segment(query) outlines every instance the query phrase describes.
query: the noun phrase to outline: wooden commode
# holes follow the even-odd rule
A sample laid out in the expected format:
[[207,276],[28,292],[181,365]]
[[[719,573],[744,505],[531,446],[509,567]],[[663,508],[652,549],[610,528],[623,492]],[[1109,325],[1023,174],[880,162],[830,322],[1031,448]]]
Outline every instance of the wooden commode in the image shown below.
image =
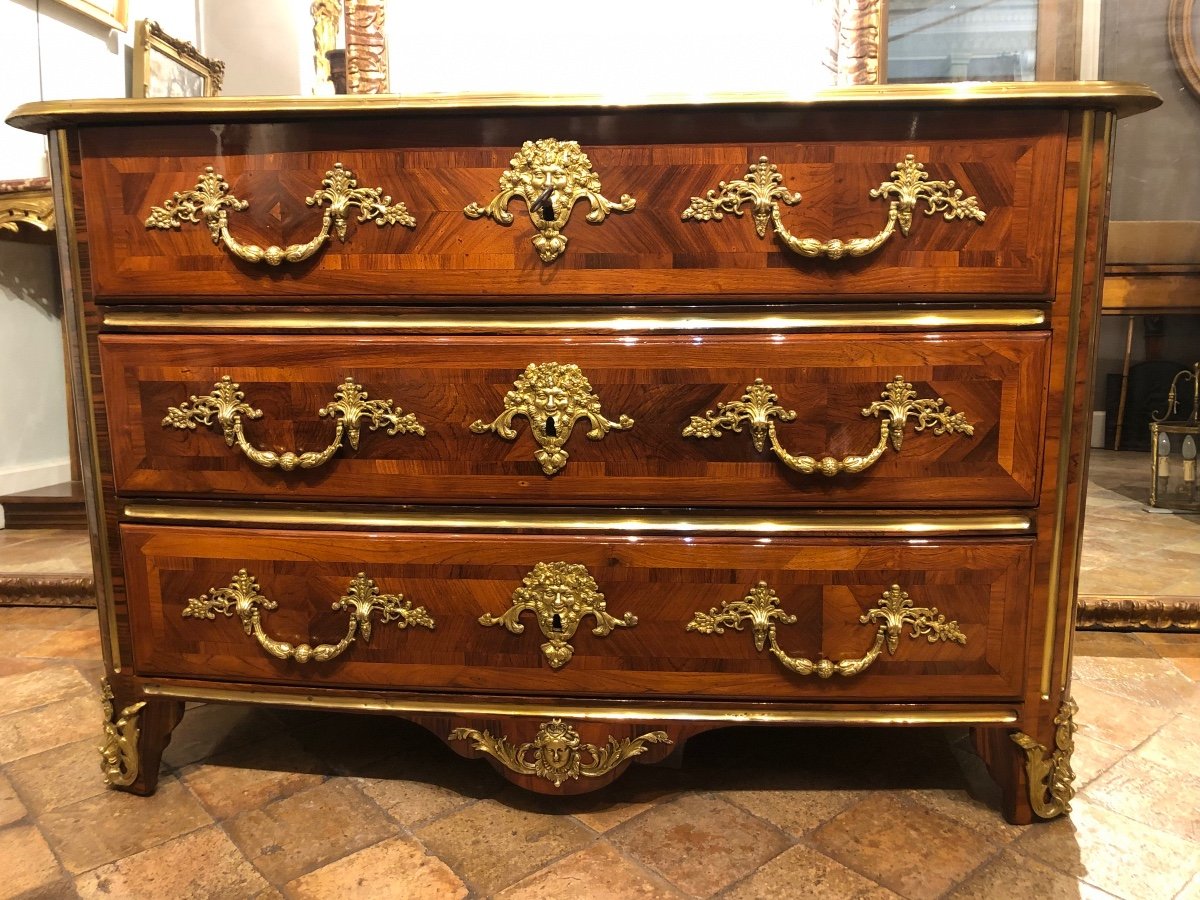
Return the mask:
[[733,724],[970,725],[1014,823],[1066,812],[1072,792],[1071,640],[1113,121],[1159,102],[1134,85],[1071,83],[851,89],[798,98],[615,106],[584,98],[354,98],[49,102],[18,108],[9,124],[49,132],[75,365],[106,662],[104,772],[111,784],[143,794],[154,790],[162,752],[189,699],[387,713],[411,719],[530,790],[561,795],[601,788],[634,762],[660,762],[702,730]]

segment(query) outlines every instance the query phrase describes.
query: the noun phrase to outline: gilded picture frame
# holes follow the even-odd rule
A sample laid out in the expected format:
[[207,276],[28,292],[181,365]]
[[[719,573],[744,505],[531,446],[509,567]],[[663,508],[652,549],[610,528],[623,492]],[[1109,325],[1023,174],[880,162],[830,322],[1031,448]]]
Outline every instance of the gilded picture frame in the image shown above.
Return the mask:
[[137,98],[170,97],[212,97],[220,93],[224,72],[224,62],[201,55],[192,43],[167,35],[153,19],[137,21],[133,60],[133,75],[132,94]]
[[128,0],[55,0],[59,5],[67,7],[111,28],[125,33],[128,29]]
[[1171,0],[1168,12],[1168,36],[1172,57],[1181,79],[1195,99],[1200,100],[1200,61],[1197,57],[1196,45],[1199,31],[1195,18],[1195,0]]

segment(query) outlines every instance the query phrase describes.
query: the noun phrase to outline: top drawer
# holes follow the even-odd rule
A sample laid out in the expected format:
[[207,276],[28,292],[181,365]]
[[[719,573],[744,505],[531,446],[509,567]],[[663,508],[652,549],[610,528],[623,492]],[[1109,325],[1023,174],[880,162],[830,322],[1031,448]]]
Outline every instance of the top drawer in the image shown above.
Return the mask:
[[[520,117],[416,112],[344,122],[333,129],[310,123],[88,127],[79,130],[92,289],[100,302],[349,302],[362,299],[461,302],[465,297],[530,302],[645,297],[733,302],[780,298],[1048,297],[1052,292],[1065,157],[1065,113],[1033,110],[1017,119],[976,111],[897,113],[808,110],[664,110],[652,111],[530,112]],[[194,192],[208,166],[213,177],[176,212],[167,204],[175,194]],[[778,184],[767,171],[748,177],[764,155],[777,168]],[[345,172],[355,175],[358,189],[382,188],[382,194],[353,194]],[[523,159],[522,144],[551,137],[559,144],[532,148]],[[692,206],[711,192],[724,206]],[[793,250],[771,221],[772,203]],[[366,205],[340,207],[348,195]],[[345,241],[336,233],[344,211]],[[156,206],[158,226],[146,224]]]

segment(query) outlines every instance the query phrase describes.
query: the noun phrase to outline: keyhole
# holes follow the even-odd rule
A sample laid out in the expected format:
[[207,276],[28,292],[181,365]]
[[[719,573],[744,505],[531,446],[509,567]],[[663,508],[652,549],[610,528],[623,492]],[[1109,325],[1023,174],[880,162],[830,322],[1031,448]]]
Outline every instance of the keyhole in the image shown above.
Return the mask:
[[555,613],[552,618],[551,630],[555,632],[563,632],[561,614]]
[[548,195],[540,207],[542,217],[545,222],[552,222],[555,217],[555,212],[552,198]]
[[548,436],[555,437],[557,436],[556,426],[555,421],[553,416],[547,416],[545,427],[545,431]]

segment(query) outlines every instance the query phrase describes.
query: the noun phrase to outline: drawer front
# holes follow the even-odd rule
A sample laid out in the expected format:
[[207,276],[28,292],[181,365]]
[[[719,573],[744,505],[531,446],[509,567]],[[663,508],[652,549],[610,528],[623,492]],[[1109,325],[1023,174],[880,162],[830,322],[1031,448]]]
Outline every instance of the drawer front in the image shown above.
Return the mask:
[[[1033,332],[947,335],[559,337],[360,337],[106,336],[101,347],[117,491],[126,495],[209,495],[241,498],[453,503],[828,506],[1030,505],[1036,493],[1048,335]],[[738,403],[758,378],[778,397],[772,405]],[[898,409],[881,398],[897,376],[912,386]],[[775,443],[749,420],[769,408]],[[825,457],[845,470],[829,478],[819,472]]]
[[[80,135],[92,289],[100,302],[350,302],[367,297],[417,297],[432,303],[465,298],[559,303],[646,296],[729,303],[765,298],[996,296],[1049,297],[1052,292],[1065,156],[1065,113],[1033,110],[1016,120],[981,111],[905,113],[761,109],[732,121],[728,112],[689,109],[556,115],[534,111],[515,119],[484,114],[395,117],[354,128],[328,128],[306,123],[93,127]],[[571,216],[549,237],[534,225],[526,200],[516,195],[505,208],[515,219],[508,227],[485,214],[471,219],[463,210],[489,206],[524,142],[548,138],[578,142],[601,186],[585,196],[586,173],[577,171],[578,194],[564,189],[550,197],[556,217]],[[358,222],[359,207],[350,207],[344,242],[334,233],[319,247],[306,248],[321,232],[322,212],[308,203],[337,165],[406,208],[384,220]],[[782,194],[762,201],[763,236],[758,236],[749,205],[683,216],[722,182],[746,181],[762,155],[779,170]],[[972,210],[918,200],[912,216],[889,229],[889,207],[900,194],[870,195],[884,183],[922,183],[916,169],[902,173],[908,155],[925,167],[925,189],[976,198],[984,222]],[[167,201],[196,189],[208,166],[215,169],[202,200],[225,198],[227,236],[214,243],[203,212],[174,214]],[[771,201],[798,249],[793,252],[768,221]],[[304,260],[268,262],[270,246],[295,247]],[[877,250],[854,241],[882,237]],[[536,162],[529,179],[545,181]]]
[[[348,687],[620,697],[784,698],[910,701],[1016,698],[1021,690],[1031,539],[933,541],[647,537],[591,537],[304,532],[123,525],[135,667],[138,674]],[[371,633],[349,627],[355,611],[364,609]],[[751,617],[755,608],[765,627],[756,633]]]

